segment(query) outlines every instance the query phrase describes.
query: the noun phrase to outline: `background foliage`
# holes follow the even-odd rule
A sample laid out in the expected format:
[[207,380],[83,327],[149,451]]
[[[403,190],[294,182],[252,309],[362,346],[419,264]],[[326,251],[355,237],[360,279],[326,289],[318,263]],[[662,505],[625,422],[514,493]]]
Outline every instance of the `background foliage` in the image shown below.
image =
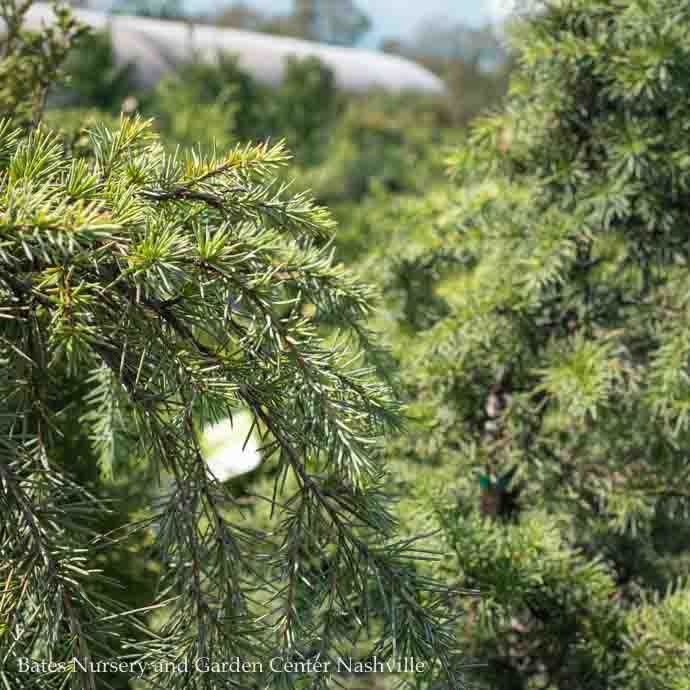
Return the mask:
[[[547,3],[544,11],[518,27],[515,38],[517,67],[503,111],[475,122],[467,143],[449,160],[455,185],[403,203],[388,225],[391,241],[370,257],[371,275],[382,276],[388,307],[381,321],[401,370],[401,384],[409,402],[409,431],[391,444],[389,454],[415,505],[434,505],[445,543],[456,556],[442,567],[449,580],[483,591],[480,602],[465,601],[467,615],[456,634],[485,666],[475,676],[486,688],[687,688],[688,602],[687,461],[685,279],[687,271],[686,138],[672,134],[687,127],[688,3],[567,0]],[[432,476],[419,483],[416,477],[431,466]]]

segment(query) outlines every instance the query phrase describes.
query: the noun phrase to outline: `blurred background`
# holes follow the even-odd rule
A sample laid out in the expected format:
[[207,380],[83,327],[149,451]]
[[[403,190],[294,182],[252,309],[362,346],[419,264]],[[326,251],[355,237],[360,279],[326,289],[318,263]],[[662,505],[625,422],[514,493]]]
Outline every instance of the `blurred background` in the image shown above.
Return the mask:
[[[257,0],[238,2],[211,2],[204,0],[92,0],[75,4],[79,17],[93,29],[75,47],[67,63],[68,86],[53,91],[49,121],[69,135],[77,152],[89,123],[136,113],[153,118],[166,146],[228,147],[239,142],[285,139],[294,158],[289,175],[333,210],[340,224],[338,243],[344,260],[354,260],[375,240],[369,227],[384,194],[396,198],[448,182],[444,163],[450,150],[462,141],[469,121],[498,106],[505,93],[513,62],[505,39],[515,5],[509,0],[429,0],[421,4],[380,0]],[[29,21],[37,25],[51,20],[50,6],[37,3],[30,10]]]

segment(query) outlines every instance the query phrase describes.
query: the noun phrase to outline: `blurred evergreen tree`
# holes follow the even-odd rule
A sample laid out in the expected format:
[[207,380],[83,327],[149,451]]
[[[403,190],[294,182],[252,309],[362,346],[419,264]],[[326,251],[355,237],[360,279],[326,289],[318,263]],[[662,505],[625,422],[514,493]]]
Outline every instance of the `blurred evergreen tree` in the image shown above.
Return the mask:
[[290,58],[287,63],[284,81],[267,99],[275,115],[271,128],[275,137],[285,138],[297,161],[304,165],[312,165],[322,159],[327,149],[327,144],[338,113],[338,101],[334,75],[332,71],[320,62],[317,58],[308,57],[303,59]]
[[199,62],[190,62],[180,67],[172,74],[162,79],[152,92],[142,97],[142,111],[155,115],[157,126],[165,135],[167,146],[200,146],[208,151],[214,146],[225,147],[241,138],[257,138],[257,124],[258,90],[249,76],[239,69],[234,58],[219,56],[219,65],[211,65]]
[[355,45],[366,33],[370,27],[370,19],[353,0],[294,0],[290,11],[282,14],[259,10],[245,3],[236,3],[211,15],[211,20],[219,25],[280,35],[340,45]]
[[294,33],[300,37],[316,41],[346,45],[353,45],[370,29],[370,20],[352,0],[294,0],[293,9],[288,21]]
[[182,66],[172,75],[163,79],[150,94],[142,96],[142,110],[156,116],[157,123],[169,145],[193,145],[197,143],[207,148],[214,144],[221,146],[240,140],[263,141],[270,140],[285,140],[299,164],[314,165],[324,154],[329,135],[338,113],[337,92],[332,71],[313,58],[288,60],[284,82],[274,89],[259,86],[238,64],[234,57],[221,55],[216,65],[194,62]]
[[109,11],[115,14],[120,14],[135,15],[160,19],[178,20],[186,17],[186,9],[184,0],[115,0]]
[[[540,12],[516,27],[514,42],[518,66],[504,110],[476,122],[467,145],[450,161],[456,184],[408,201],[378,233],[395,237],[368,259],[372,275],[381,276],[390,309],[377,320],[402,365],[400,386],[408,398],[409,431],[390,444],[389,453],[400,492],[408,494],[401,509],[411,525],[434,523],[433,509],[456,556],[433,571],[451,582],[481,590],[480,599],[458,604],[465,614],[457,634],[477,660],[477,685],[494,690],[679,690],[690,687],[690,544],[687,446],[690,442],[690,314],[688,307],[690,156],[687,133],[690,110],[690,5],[684,0],[548,0]],[[512,521],[499,520],[502,498],[496,477],[506,477],[514,469],[514,483],[525,483]]]
[[473,118],[500,104],[507,91],[509,77],[513,69],[513,59],[505,43],[500,40],[491,26],[476,28],[452,22],[443,18],[430,18],[423,23],[411,40],[384,40],[381,47],[384,51],[405,56],[420,63],[443,79],[448,89],[448,96],[439,99],[438,107],[446,116],[445,126],[465,127]]
[[114,58],[111,36],[108,32],[88,31],[75,42],[66,59],[63,68],[68,78],[68,99],[75,101],[72,105],[96,108],[112,113],[119,113],[124,100],[134,92],[133,79],[133,65],[116,66]]
[[257,9],[246,3],[239,2],[223,8],[216,13],[206,18],[219,26],[223,26],[252,31],[263,31],[269,18],[266,15]]
[[0,117],[11,118],[17,124],[37,123],[40,119],[49,90],[66,77],[62,65],[75,40],[86,31],[85,27],[76,22],[65,5],[54,5],[55,23],[41,31],[27,30],[23,24],[25,16],[31,5],[31,0],[0,0],[0,20],[5,28],[0,36]]

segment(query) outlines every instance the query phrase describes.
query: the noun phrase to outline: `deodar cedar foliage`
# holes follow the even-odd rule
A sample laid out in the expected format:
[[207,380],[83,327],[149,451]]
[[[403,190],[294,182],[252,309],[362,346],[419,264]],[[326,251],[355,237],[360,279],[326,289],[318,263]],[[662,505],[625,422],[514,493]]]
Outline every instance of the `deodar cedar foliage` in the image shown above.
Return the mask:
[[[329,660],[337,655],[413,656],[427,665],[419,680],[457,686],[457,652],[449,618],[447,586],[417,572],[418,540],[399,539],[386,488],[381,438],[399,425],[398,404],[368,362],[372,290],[333,259],[331,216],[304,194],[291,194],[276,178],[289,157],[282,145],[241,145],[206,157],[195,151],[168,154],[144,119],[122,119],[117,129],[95,126],[81,158],[71,158],[58,136],[39,124],[44,80],[28,110],[16,104],[16,88],[3,100],[0,128],[0,685],[6,688],[128,688],[128,677],[99,673],[106,661],[142,662],[145,670],[138,687],[195,688],[326,686],[333,681],[328,673],[307,677],[271,670],[268,658]],[[273,489],[247,510],[228,487],[209,473],[199,443],[205,425],[231,416],[239,407],[250,414]],[[224,662],[237,658],[264,662],[263,674],[195,673],[196,659]],[[5,46],[4,59],[16,60],[16,45],[40,48],[49,37],[25,33],[13,14],[13,44]],[[22,672],[27,660],[54,663],[53,672]],[[42,52],[47,75],[56,73],[59,54]],[[265,505],[264,528],[247,518]]]

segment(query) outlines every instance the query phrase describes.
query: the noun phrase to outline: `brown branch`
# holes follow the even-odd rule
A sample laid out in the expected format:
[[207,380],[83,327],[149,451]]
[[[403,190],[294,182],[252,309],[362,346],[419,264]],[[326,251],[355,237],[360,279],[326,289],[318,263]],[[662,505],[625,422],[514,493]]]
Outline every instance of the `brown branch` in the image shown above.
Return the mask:
[[146,198],[155,201],[198,201],[203,202],[221,211],[226,211],[225,203],[222,198],[206,192],[196,191],[183,187],[176,187],[171,190],[165,191],[144,190],[139,193]]

